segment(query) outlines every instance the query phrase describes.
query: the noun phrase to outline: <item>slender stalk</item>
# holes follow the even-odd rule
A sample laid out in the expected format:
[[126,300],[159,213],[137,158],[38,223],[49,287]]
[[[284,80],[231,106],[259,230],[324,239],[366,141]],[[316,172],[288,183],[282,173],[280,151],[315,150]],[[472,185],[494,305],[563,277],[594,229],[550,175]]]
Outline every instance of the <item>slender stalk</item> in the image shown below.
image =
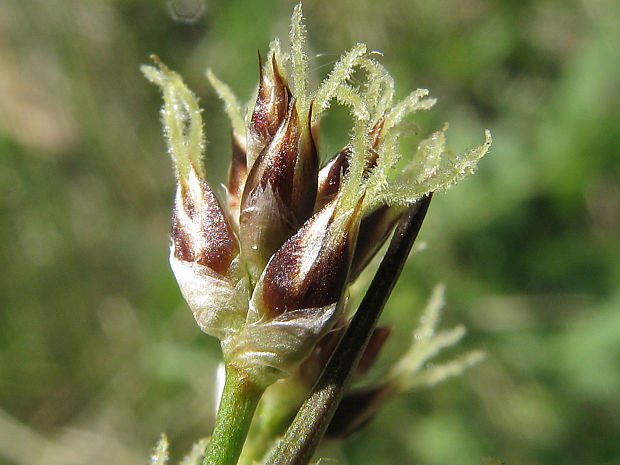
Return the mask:
[[379,317],[400,274],[425,217],[432,195],[428,194],[406,210],[396,229],[389,247],[365,296],[351,322],[348,329],[307,400],[303,404],[293,422],[282,439],[276,446],[267,460],[267,465],[305,465],[309,463],[331,420],[341,399],[349,384],[351,377],[368,342]]
[[264,390],[258,388],[241,372],[232,365],[227,363],[226,370],[226,378],[221,400],[213,433],[205,455],[203,465],[236,465],[248,432],[255,410]]
[[261,462],[271,448],[275,439],[280,437],[284,434],[292,419],[308,394],[308,387],[292,377],[281,383],[274,383],[261,399],[256,412],[238,463],[240,465],[253,465]]

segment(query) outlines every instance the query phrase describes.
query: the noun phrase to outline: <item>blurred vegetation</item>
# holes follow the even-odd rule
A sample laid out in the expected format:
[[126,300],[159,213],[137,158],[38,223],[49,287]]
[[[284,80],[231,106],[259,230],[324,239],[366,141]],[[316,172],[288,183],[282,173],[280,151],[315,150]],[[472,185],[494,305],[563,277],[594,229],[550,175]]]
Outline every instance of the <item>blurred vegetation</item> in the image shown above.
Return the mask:
[[[489,358],[462,378],[390,403],[368,427],[344,444],[328,444],[324,452],[346,464],[478,465],[485,456],[497,457],[508,464],[620,464],[620,92],[620,3],[613,0],[552,1],[468,0],[432,2],[413,0],[307,0],[305,11],[318,76],[344,50],[360,40],[382,53],[402,95],[413,87],[428,87],[440,103],[418,123],[425,133],[449,121],[449,145],[458,151],[481,141],[483,127],[492,128],[495,143],[474,177],[435,199],[420,237],[429,247],[411,260],[383,318],[395,328],[383,358],[387,361],[400,355],[430,291],[438,281],[448,286],[445,326],[463,322],[470,330],[464,346],[486,350]],[[207,164],[214,186],[221,182],[230,151],[228,122],[203,73],[208,65],[241,96],[250,95],[257,78],[256,48],[264,53],[272,36],[285,37],[293,1],[208,0],[200,18],[188,23],[189,0],[176,0],[177,16],[166,0],[1,0],[0,5],[0,367],[0,464],[142,464],[163,430],[171,437],[173,459],[189,451],[191,443],[209,433],[213,422],[214,371],[219,357],[217,344],[197,329],[167,266],[169,214],[174,184],[158,120],[160,97],[137,69],[154,52],[182,75],[201,97],[209,140]],[[336,114],[325,119],[320,140],[324,155],[339,149],[348,131]]]

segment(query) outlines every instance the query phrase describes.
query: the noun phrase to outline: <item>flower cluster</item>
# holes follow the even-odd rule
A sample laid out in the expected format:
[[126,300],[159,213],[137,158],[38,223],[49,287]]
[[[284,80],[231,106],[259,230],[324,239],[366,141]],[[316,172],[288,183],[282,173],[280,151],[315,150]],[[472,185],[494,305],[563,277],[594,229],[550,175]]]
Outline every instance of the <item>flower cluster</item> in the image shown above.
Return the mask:
[[[228,86],[219,81],[209,69],[206,75],[223,101],[232,123],[233,146],[226,191],[220,200],[206,182],[203,158],[205,136],[198,100],[179,76],[154,57],[157,66],[143,66],[144,75],[162,89],[164,100],[162,119],[169,151],[175,166],[177,187],[172,218],[170,263],[183,295],[202,331],[221,340],[225,362],[241,372],[256,385],[264,387],[294,372],[343,315],[348,288],[381,247],[406,206],[432,192],[444,189],[471,173],[492,142],[487,130],[485,143],[458,156],[445,151],[445,128],[422,140],[415,154],[403,169],[397,139],[406,129],[405,118],[417,111],[430,109],[435,102],[426,89],[418,89],[396,102],[393,78],[364,44],[358,44],[342,56],[318,89],[311,91],[308,85],[308,65],[300,4],[292,17],[290,50],[285,53],[277,40],[272,43],[264,63],[260,57],[258,92],[244,111]],[[321,117],[334,101],[351,109],[352,126],[348,144],[321,166],[316,137]]]

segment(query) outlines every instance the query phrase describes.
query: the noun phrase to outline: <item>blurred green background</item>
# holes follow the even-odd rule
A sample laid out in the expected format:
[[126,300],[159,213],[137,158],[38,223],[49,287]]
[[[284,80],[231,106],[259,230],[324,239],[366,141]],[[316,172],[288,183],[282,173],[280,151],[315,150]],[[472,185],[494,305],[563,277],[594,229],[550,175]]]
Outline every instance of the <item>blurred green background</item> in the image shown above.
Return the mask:
[[[463,344],[447,356],[472,348],[486,349],[489,358],[465,376],[391,402],[369,426],[344,444],[330,444],[325,452],[345,464],[478,465],[484,456],[498,457],[509,465],[578,464],[620,464],[620,3],[614,0],[550,1],[470,0],[426,1],[308,0],[304,6],[318,81],[342,52],[360,40],[384,54],[383,61],[395,76],[400,96],[414,87],[428,87],[440,100],[435,109],[417,120],[426,133],[450,121],[449,144],[457,152],[482,141],[483,128],[492,128],[495,143],[476,175],[434,200],[420,238],[428,248],[410,261],[382,320],[396,327],[383,356],[383,367],[404,349],[432,286],[443,281],[448,289],[444,326],[465,323],[470,331]],[[154,52],[180,73],[201,97],[209,140],[207,166],[214,186],[222,181],[230,150],[229,124],[203,73],[208,65],[244,99],[249,97],[257,79],[257,47],[265,54],[269,40],[277,35],[285,40],[293,1],[208,0],[199,4],[205,11],[194,22],[180,21],[193,8],[191,0],[177,0],[177,18],[166,0],[0,0],[0,463],[10,465],[143,464],[162,430],[170,436],[175,461],[188,451],[191,443],[210,432],[213,420],[213,375],[219,356],[216,342],[199,332],[177,289],[167,264],[169,215],[174,183],[159,124],[160,93],[140,75],[139,66]],[[348,131],[336,114],[324,123],[321,144],[324,156],[340,148]]]

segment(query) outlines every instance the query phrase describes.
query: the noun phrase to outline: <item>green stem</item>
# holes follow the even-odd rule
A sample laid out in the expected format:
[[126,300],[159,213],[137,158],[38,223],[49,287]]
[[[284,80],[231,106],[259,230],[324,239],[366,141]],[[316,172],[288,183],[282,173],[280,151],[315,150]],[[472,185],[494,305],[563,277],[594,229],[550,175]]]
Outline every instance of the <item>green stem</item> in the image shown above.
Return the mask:
[[425,217],[431,198],[431,193],[406,210],[398,225],[388,249],[366,294],[352,320],[348,329],[313,389],[311,394],[299,410],[293,422],[282,439],[276,446],[267,460],[267,465],[304,465],[308,464],[325,433],[345,391],[349,387],[350,380],[386,302],[400,274]]
[[239,465],[252,465],[263,462],[263,459],[269,450],[273,447],[275,440],[283,435],[308,394],[308,386],[294,375],[270,386],[261,399],[256,412],[245,444],[239,460]]
[[241,371],[231,364],[226,365],[226,379],[214,429],[205,457],[203,465],[236,465],[247,435],[255,410],[264,390],[255,386]]
[[256,412],[238,463],[240,465],[250,465],[261,463],[263,458],[273,445],[276,439],[282,436],[308,394],[308,388],[299,384],[294,376],[272,385],[262,398]]

